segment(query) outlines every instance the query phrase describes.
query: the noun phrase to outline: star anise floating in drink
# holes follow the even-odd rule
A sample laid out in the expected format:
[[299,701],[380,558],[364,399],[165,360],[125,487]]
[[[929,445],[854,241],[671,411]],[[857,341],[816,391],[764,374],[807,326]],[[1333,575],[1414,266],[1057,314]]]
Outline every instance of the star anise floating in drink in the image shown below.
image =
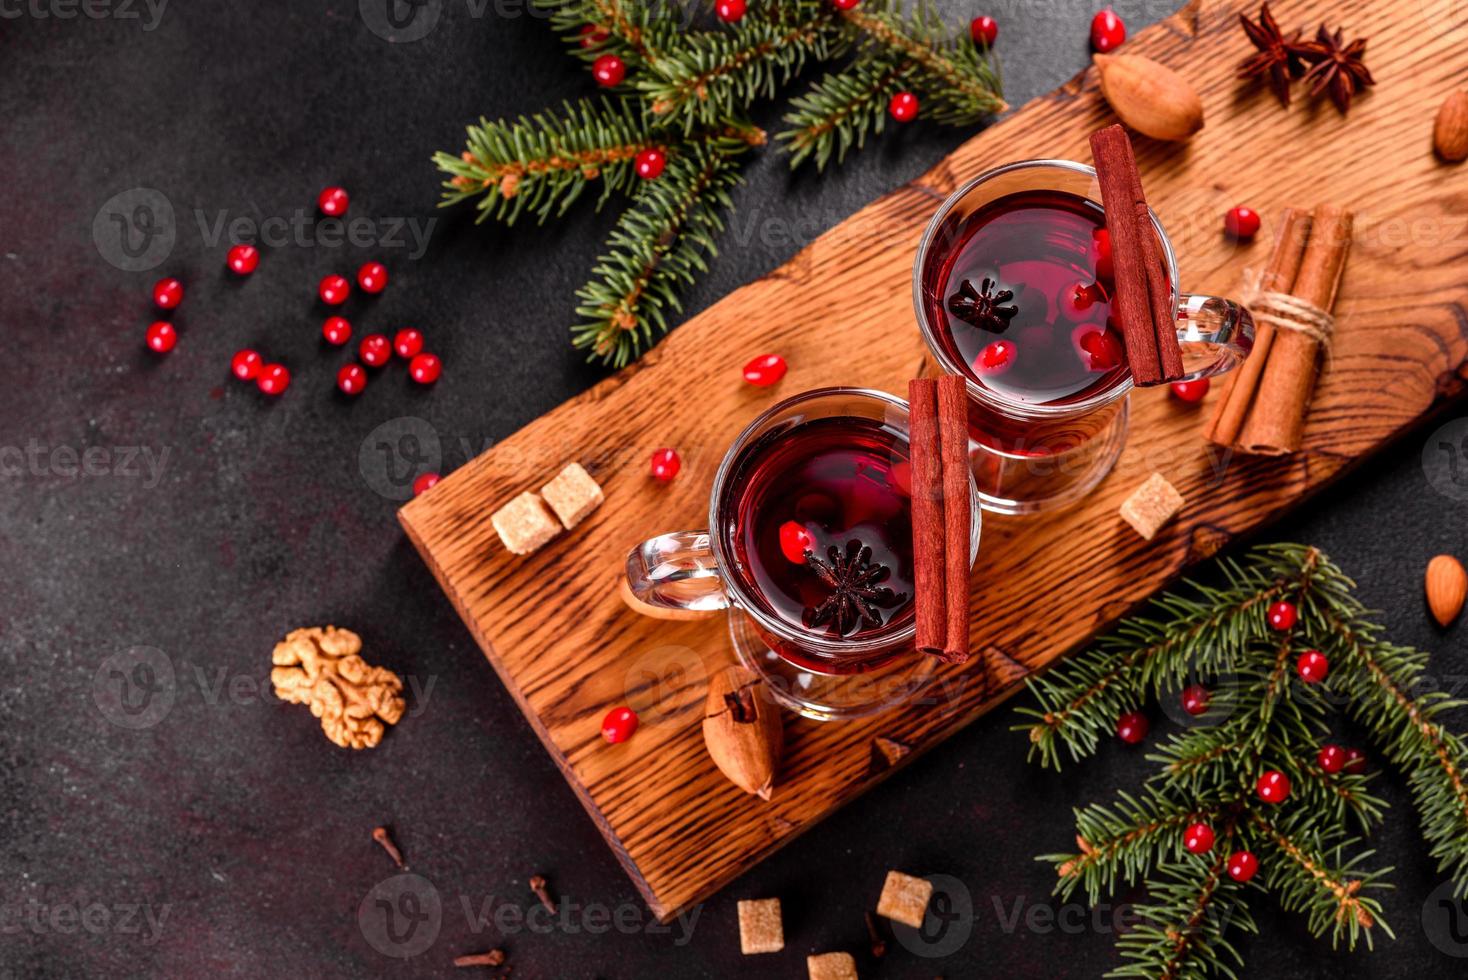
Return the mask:
[[897,606],[908,597],[879,584],[889,578],[890,570],[884,565],[872,562],[873,550],[856,539],[848,541],[844,554],[836,545],[828,548],[826,561],[809,551],[805,553],[806,562],[823,582],[831,588],[831,594],[816,607],[806,609],[808,625],[813,628],[828,624],[838,635],[845,635],[859,622],[868,629],[882,626],[882,609]]
[[1313,96],[1326,91],[1339,111],[1344,115],[1348,112],[1352,96],[1366,87],[1376,83],[1363,61],[1366,39],[1360,38],[1343,45],[1343,31],[1338,29],[1332,35],[1322,24],[1317,33],[1316,40],[1305,45],[1305,59],[1313,63],[1303,78],[1307,84],[1313,83],[1310,91]]
[[1003,332],[1018,312],[1017,306],[1001,306],[1014,298],[1014,293],[1006,288],[995,291],[999,283],[985,276],[977,290],[970,279],[963,280],[957,293],[948,299],[948,309],[953,315],[979,328],[998,333]]
[[1271,14],[1267,3],[1262,3],[1257,24],[1240,13],[1239,18],[1244,31],[1257,51],[1238,65],[1238,78],[1267,77],[1274,93],[1283,106],[1290,105],[1290,86],[1295,79],[1304,79],[1313,97],[1327,92],[1340,112],[1346,115],[1353,95],[1375,82],[1363,61],[1366,44],[1364,37],[1345,44],[1343,30],[1331,32],[1321,24],[1313,41],[1301,40],[1301,30],[1286,37]]
[[1289,106],[1291,81],[1304,75],[1306,68],[1300,30],[1286,38],[1271,14],[1267,3],[1262,3],[1258,23],[1250,21],[1243,12],[1238,15],[1243,29],[1258,51],[1239,64],[1237,77],[1244,79],[1267,75],[1272,89],[1282,105]]

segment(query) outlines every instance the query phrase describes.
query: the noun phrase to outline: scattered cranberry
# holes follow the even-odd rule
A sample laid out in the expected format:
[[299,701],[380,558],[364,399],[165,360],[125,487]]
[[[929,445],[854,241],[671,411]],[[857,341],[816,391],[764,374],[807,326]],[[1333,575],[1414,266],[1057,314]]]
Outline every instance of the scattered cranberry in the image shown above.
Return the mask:
[[1124,352],[1116,333],[1093,324],[1083,324],[1075,330],[1076,344],[1088,369],[1094,372],[1105,372],[1117,367],[1123,362]]
[[653,453],[651,459],[651,473],[655,479],[665,482],[670,481],[676,477],[681,467],[681,460],[676,450],[669,448],[660,448]]
[[1354,748],[1345,748],[1344,771],[1349,774],[1359,774],[1364,773],[1366,766],[1366,756],[1361,750]]
[[397,332],[393,340],[393,350],[400,358],[410,361],[422,351],[424,340],[422,333],[416,329],[406,328]]
[[331,316],[323,324],[323,337],[329,343],[336,346],[345,345],[350,339],[352,335],[352,328],[348,320],[339,316]]
[[1317,763],[1324,772],[1331,774],[1340,772],[1345,767],[1347,754],[1345,750],[1338,745],[1328,743],[1321,747],[1317,756]]
[[365,389],[368,379],[367,372],[359,365],[354,363],[342,366],[337,375],[337,384],[340,390],[347,395],[354,396],[359,394]]
[[439,357],[432,353],[420,353],[412,358],[409,364],[409,374],[414,382],[425,385],[435,383],[440,376],[442,367]]
[[663,150],[656,148],[648,148],[639,152],[636,156],[634,164],[636,172],[640,178],[648,180],[656,179],[663,173],[666,163],[666,156]]
[[1224,223],[1227,234],[1237,240],[1251,240],[1261,227],[1261,219],[1257,212],[1250,208],[1244,207],[1234,207],[1226,213]]
[[1246,883],[1256,874],[1259,864],[1257,857],[1248,851],[1239,851],[1230,855],[1227,864],[1227,872],[1231,878],[1241,883]]
[[780,381],[787,372],[787,363],[780,355],[768,354],[755,357],[743,367],[743,379],[750,384],[763,387],[772,385]]
[[601,728],[602,737],[610,744],[616,744],[626,741],[636,730],[638,726],[638,716],[630,707],[622,706],[613,709],[604,717]]
[[175,329],[172,324],[166,321],[156,321],[147,328],[145,339],[148,347],[156,353],[166,353],[172,350],[176,344],[177,336]]
[[837,9],[843,11],[848,11],[853,9],[859,4],[860,0],[831,0],[833,6]]
[[1071,320],[1078,321],[1087,317],[1091,308],[1095,303],[1098,297],[1093,284],[1079,281],[1062,288],[1058,297],[1059,305],[1063,313]]
[[364,364],[371,367],[381,367],[388,363],[393,353],[391,342],[384,334],[369,334],[361,340],[359,347],[359,356]]
[[729,23],[734,23],[740,21],[746,13],[746,0],[718,0],[715,7],[716,14],[720,20]]
[[360,287],[366,292],[372,294],[381,293],[387,284],[388,276],[385,266],[381,262],[371,261],[362,265],[357,272],[357,280]]
[[994,18],[987,16],[974,17],[970,24],[970,33],[973,41],[986,47],[992,47],[997,38],[998,26]]
[[321,191],[318,197],[318,206],[321,212],[331,217],[339,217],[347,211],[349,203],[349,195],[342,187],[330,186]]
[[779,542],[782,553],[790,562],[804,565],[806,552],[814,550],[814,538],[801,523],[791,520],[783,523],[779,529]]
[[1126,744],[1137,744],[1145,739],[1150,729],[1150,724],[1146,716],[1139,712],[1128,712],[1120,716],[1117,723],[1117,737]]
[[1207,394],[1211,386],[1210,378],[1203,378],[1192,381],[1181,381],[1172,383],[1170,387],[1172,395],[1182,401],[1191,404],[1200,402]]
[[440,475],[435,472],[426,472],[419,475],[414,481],[412,485],[412,490],[414,497],[419,496],[431,489],[440,481]]
[[231,371],[236,378],[242,381],[250,381],[255,379],[260,373],[263,363],[263,359],[259,353],[250,349],[242,349],[233,355],[231,363]]
[[1291,785],[1289,778],[1283,773],[1276,770],[1268,770],[1260,777],[1256,785],[1256,792],[1260,799],[1268,803],[1277,804],[1284,801],[1290,793]]
[[265,395],[277,396],[283,393],[290,384],[291,377],[289,371],[282,365],[273,363],[264,366],[256,379],[257,386]]
[[591,24],[586,24],[579,30],[579,44],[584,50],[604,43],[610,37],[610,33],[604,28]]
[[256,246],[248,244],[237,244],[231,247],[227,255],[227,267],[237,275],[244,276],[251,274],[257,268],[259,260],[259,251]]
[[976,357],[973,363],[974,371],[981,376],[991,376],[1001,374],[1012,368],[1017,352],[1017,346],[1010,340],[997,340],[988,344]]
[[1195,684],[1187,686],[1181,693],[1181,702],[1184,709],[1189,715],[1198,716],[1205,714],[1210,706],[1211,694],[1205,686]]
[[328,305],[340,305],[347,299],[350,293],[350,285],[347,279],[340,275],[332,274],[324,277],[319,283],[318,292],[322,301]]
[[616,55],[607,54],[599,57],[593,62],[592,69],[593,76],[598,85],[609,88],[619,85],[624,79],[626,70],[625,63]]
[[916,95],[910,92],[903,91],[894,95],[889,104],[889,112],[892,118],[900,123],[910,122],[917,117],[919,110],[919,101]]
[[1205,823],[1197,822],[1186,828],[1183,844],[1186,850],[1193,854],[1202,854],[1208,852],[1214,844],[1215,836],[1211,827]]
[[184,294],[184,287],[180,280],[171,276],[160,280],[154,285],[152,294],[154,302],[160,309],[173,309],[179,306]]
[[1090,28],[1090,38],[1093,49],[1100,53],[1109,52],[1123,43],[1126,37],[1125,25],[1121,17],[1109,8],[1099,12],[1093,17]]
[[1279,600],[1270,605],[1267,611],[1267,621],[1269,626],[1276,631],[1286,631],[1294,627],[1298,617],[1297,610],[1294,604],[1285,600]]
[[1301,654],[1297,661],[1297,673],[1301,680],[1308,684],[1321,683],[1329,673],[1329,662],[1327,657],[1318,650],[1308,650]]

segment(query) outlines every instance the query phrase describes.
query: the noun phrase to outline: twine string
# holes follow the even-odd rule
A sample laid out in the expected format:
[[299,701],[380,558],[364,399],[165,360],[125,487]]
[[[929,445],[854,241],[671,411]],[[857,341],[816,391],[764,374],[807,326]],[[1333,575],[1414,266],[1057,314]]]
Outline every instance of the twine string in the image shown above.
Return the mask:
[[1306,335],[1328,350],[1335,325],[1335,318],[1331,313],[1288,293],[1260,289],[1264,271],[1245,270],[1245,286],[1241,301],[1250,311],[1256,324],[1266,323],[1277,329],[1292,330]]

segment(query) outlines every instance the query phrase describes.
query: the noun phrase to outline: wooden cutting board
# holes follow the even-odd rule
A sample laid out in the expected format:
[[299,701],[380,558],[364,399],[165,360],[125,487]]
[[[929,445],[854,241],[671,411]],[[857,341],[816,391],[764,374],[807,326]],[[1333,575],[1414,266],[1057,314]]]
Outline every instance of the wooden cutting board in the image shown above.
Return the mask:
[[[655,913],[664,919],[705,897],[893,771],[873,763],[873,738],[895,738],[920,754],[1017,691],[1023,679],[1080,646],[1227,541],[1278,517],[1413,426],[1463,389],[1468,355],[1468,167],[1436,162],[1429,147],[1435,110],[1449,92],[1468,85],[1468,8],[1459,0],[1281,0],[1274,11],[1285,29],[1325,21],[1371,35],[1367,61],[1379,83],[1342,118],[1326,99],[1280,107],[1266,88],[1234,80],[1234,65],[1251,50],[1237,23],[1238,3],[1196,3],[1127,43],[1126,50],[1160,59],[1193,80],[1206,106],[1206,127],[1185,146],[1136,141],[1148,195],[1178,248],[1184,286],[1192,292],[1236,293],[1243,270],[1267,260],[1272,218],[1286,206],[1333,202],[1357,209],[1357,235],[1338,304],[1339,334],[1309,420],[1305,451],[1291,459],[1230,458],[1206,445],[1198,433],[1218,394],[1193,409],[1154,389],[1134,394],[1130,444],[1114,473],[1087,500],[1067,510],[1032,518],[986,518],[972,610],[973,635],[996,682],[983,692],[971,667],[943,672],[926,702],[861,721],[823,724],[790,718],[784,772],[770,803],[745,795],[720,777],[704,751],[699,730],[706,675],[730,656],[723,620],[670,623],[641,618],[624,607],[615,590],[627,550],[653,533],[703,526],[713,471],[737,430],[775,401],[806,388],[846,383],[902,393],[925,359],[911,309],[909,277],[919,233],[944,197],[961,181],[999,163],[1037,156],[1089,161],[1087,135],[1114,119],[1099,96],[1094,69],[974,137],[926,175],[866,207],[804,249],[791,262],[688,321],[643,360],[525,427],[401,509],[401,522],[535,730]],[[585,523],[528,558],[506,554],[488,521],[492,511],[522,490],[538,488],[568,461],[581,460],[605,489],[608,502]],[[1162,471],[1188,498],[1182,517],[1148,545],[1117,517],[1118,504],[1153,470]],[[1262,211],[1267,225],[1254,245],[1233,245],[1221,234],[1223,212],[1241,203]],[[774,351],[788,358],[790,373],[772,390],[743,384],[740,369],[753,354]],[[598,734],[605,711],[625,702],[641,713],[641,730],[626,744],[608,747]],[[666,486],[648,476],[648,456],[660,445],[679,448],[682,474]]]

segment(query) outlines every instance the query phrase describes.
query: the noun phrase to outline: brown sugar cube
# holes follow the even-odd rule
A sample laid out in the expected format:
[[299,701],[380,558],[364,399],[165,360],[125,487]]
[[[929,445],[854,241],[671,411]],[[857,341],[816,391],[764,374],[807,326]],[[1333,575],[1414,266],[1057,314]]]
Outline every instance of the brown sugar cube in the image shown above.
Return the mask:
[[600,505],[605,500],[601,488],[579,463],[574,462],[569,464],[553,479],[541,489],[541,495],[567,530],[572,529]]
[[510,501],[493,514],[491,519],[494,527],[508,550],[516,555],[528,555],[548,542],[560,533],[561,527],[542,499],[537,494],[527,491]]
[[932,883],[928,880],[911,876],[895,870],[888,872],[882,893],[877,906],[877,913],[886,918],[918,929],[922,926],[933,889]]
[[1121,506],[1119,513],[1145,540],[1152,540],[1160,528],[1175,516],[1183,506],[1185,499],[1163,476],[1154,472]]
[[809,980],[858,980],[854,958],[847,952],[831,952],[807,957]]
[[783,929],[780,899],[775,898],[756,900],[742,900],[738,902],[738,912],[741,948],[743,955],[778,952],[783,949]]

